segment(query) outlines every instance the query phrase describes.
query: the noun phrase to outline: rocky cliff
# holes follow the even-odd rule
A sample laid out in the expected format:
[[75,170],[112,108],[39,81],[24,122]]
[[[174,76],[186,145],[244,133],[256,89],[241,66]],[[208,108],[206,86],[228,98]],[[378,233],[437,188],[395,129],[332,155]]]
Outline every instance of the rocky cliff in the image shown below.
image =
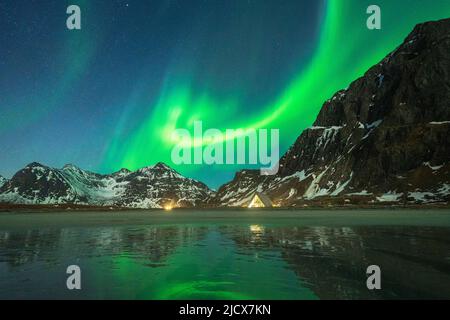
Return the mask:
[[409,203],[448,202],[450,194],[450,19],[419,24],[399,47],[344,90],[338,92],[324,104],[313,126],[303,131],[294,144],[280,160],[280,171],[276,176],[262,177],[258,171],[246,170],[239,172],[231,182],[221,187],[213,201],[215,205],[228,206],[244,206],[255,191],[265,192],[277,204],[285,206],[302,206],[311,202],[340,203]]

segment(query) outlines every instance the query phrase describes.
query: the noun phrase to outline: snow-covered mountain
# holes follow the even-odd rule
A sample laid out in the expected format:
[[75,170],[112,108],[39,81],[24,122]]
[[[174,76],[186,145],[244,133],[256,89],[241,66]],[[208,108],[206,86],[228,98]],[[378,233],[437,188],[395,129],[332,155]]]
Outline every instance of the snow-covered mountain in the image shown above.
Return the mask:
[[245,170],[237,173],[234,179],[219,189],[212,204],[219,206],[241,206],[247,204],[255,191],[264,192],[277,204],[284,206],[304,206],[312,202],[326,204],[415,203],[450,202],[450,19],[419,24],[400,46],[379,63],[368,70],[365,75],[351,84],[347,89],[338,92],[324,104],[313,126],[303,131],[295,143],[281,159],[279,173],[275,176],[260,176],[259,171]]
[[160,208],[166,205],[181,207],[192,207],[201,205],[214,194],[207,186],[200,182],[184,177],[168,166],[162,163],[140,169],[134,172],[124,169],[109,175],[103,175],[83,170],[73,165],[67,165],[60,169],[53,168],[37,163],[31,163],[17,173],[0,188],[0,202],[27,204],[63,204],[70,203],[84,205],[134,207],[132,208]]

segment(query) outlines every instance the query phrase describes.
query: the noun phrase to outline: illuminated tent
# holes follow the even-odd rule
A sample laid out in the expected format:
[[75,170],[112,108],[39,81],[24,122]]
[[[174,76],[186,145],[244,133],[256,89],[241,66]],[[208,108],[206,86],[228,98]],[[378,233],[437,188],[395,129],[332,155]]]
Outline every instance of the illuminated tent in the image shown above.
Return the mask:
[[271,207],[273,206],[272,202],[268,196],[262,193],[258,192],[256,192],[252,198],[248,206],[248,208],[258,208]]

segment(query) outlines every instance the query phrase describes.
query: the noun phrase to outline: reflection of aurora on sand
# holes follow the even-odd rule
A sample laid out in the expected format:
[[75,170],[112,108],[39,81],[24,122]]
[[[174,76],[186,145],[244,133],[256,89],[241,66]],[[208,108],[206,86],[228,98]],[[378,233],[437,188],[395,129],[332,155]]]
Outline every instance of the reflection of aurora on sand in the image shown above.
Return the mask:
[[[220,232],[205,229],[204,235],[199,234],[195,244],[187,247],[181,243],[160,263],[145,266],[145,259],[140,264],[129,258],[115,258],[114,267],[115,276],[119,282],[133,282],[136,298],[141,299],[245,299],[271,298],[272,290],[282,290],[286,282],[298,283],[294,273],[284,271],[282,275],[266,276],[274,273],[279,268],[284,269],[288,267],[282,260],[276,259],[271,263],[257,266],[258,256],[254,255],[241,254],[230,239],[224,238]],[[289,291],[296,292],[298,297],[311,297],[315,296],[300,286],[296,289],[295,286]],[[280,288],[270,281],[279,278]],[[275,251],[269,254],[275,257],[280,255]],[[289,292],[285,292],[284,298],[289,299]]]

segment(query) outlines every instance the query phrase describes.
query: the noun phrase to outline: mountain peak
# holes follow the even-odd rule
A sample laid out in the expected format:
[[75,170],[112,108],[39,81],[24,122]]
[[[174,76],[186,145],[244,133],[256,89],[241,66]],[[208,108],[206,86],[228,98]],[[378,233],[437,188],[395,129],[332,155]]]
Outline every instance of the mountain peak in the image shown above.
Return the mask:
[[66,164],[65,166],[64,164],[63,170],[69,169],[70,170],[80,170],[80,168],[73,164]]
[[125,168],[121,168],[121,169],[111,174],[111,176],[122,177],[126,176],[132,172],[132,171],[128,170],[130,169]]
[[173,170],[172,168],[167,165],[163,162],[159,162],[152,167],[155,169],[169,170]]
[[26,165],[26,168],[34,168],[38,167],[42,168],[46,168],[48,167],[40,163],[36,162],[31,162],[33,163],[28,163],[30,164]]

